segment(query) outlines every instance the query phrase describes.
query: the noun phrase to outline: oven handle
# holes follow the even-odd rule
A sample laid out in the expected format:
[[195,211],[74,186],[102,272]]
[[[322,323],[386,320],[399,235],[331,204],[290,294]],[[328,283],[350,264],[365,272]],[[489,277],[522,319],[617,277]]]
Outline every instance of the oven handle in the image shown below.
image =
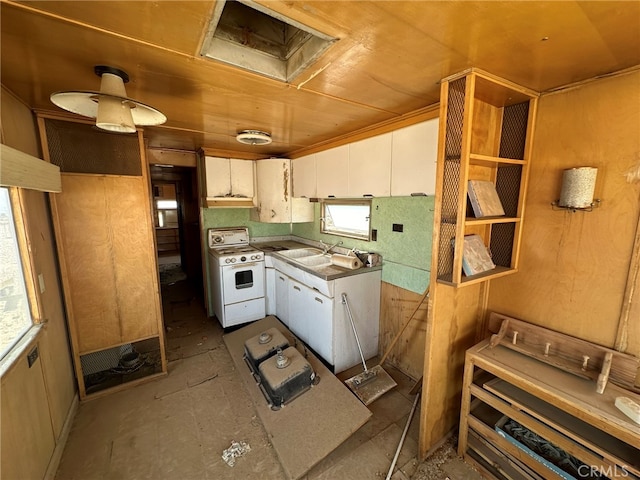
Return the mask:
[[248,263],[244,263],[231,266],[228,267],[231,267],[233,269],[238,269],[248,267],[258,266],[259,262],[252,262]]

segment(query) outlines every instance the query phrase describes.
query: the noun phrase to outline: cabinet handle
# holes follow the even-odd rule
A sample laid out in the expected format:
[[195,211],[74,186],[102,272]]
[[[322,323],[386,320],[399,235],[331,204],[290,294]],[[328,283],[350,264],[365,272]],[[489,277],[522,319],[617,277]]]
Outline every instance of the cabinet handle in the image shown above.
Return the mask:
[[322,304],[323,302],[323,300],[317,297],[315,297],[315,300],[318,302]]
[[299,287],[297,286],[292,287],[296,290],[301,291]]
[[283,281],[285,281],[284,277],[280,276],[279,275],[279,279]]
[[276,215],[275,209],[274,211],[272,208],[271,212],[272,212],[271,218],[274,218]]

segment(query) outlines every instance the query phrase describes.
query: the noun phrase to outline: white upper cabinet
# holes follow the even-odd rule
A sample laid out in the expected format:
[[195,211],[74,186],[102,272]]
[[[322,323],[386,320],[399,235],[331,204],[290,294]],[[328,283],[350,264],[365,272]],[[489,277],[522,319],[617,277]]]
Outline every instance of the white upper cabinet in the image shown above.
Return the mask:
[[292,161],[293,179],[293,197],[316,198],[316,154],[313,154],[298,158]]
[[314,214],[313,204],[306,199],[292,199],[291,159],[266,159],[256,161],[257,193],[257,208],[251,211],[251,220],[267,223],[313,222]]
[[255,190],[254,186],[255,178],[255,161],[206,156],[205,163],[206,200],[208,206],[231,207],[235,206],[252,207],[254,203]]
[[349,145],[345,145],[320,152],[315,154],[316,162],[317,197],[322,198],[334,197],[339,198],[348,197],[349,149]]
[[306,198],[353,198],[373,196],[378,197],[422,195],[435,195],[435,181],[438,141],[439,118],[436,118],[387,133],[299,158],[292,162],[294,196]]
[[392,133],[387,133],[349,144],[348,197],[355,197],[372,196],[383,197],[390,196]]
[[439,118],[430,120],[397,130],[392,132],[391,196],[408,196],[414,194],[424,194],[433,195],[435,191],[435,180],[437,155]]

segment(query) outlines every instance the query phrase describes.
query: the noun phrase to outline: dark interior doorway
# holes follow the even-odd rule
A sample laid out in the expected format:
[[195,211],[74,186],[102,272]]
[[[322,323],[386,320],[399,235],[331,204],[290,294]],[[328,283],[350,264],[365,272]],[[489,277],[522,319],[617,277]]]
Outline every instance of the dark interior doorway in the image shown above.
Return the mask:
[[[197,168],[191,167],[150,165],[150,172],[152,187],[154,217],[158,260],[161,268],[161,282],[164,274],[170,276],[164,280],[187,280],[200,300],[204,301],[202,270],[201,244],[199,218],[199,206],[197,180]],[[167,273],[167,266],[179,264],[181,272],[172,271]]]

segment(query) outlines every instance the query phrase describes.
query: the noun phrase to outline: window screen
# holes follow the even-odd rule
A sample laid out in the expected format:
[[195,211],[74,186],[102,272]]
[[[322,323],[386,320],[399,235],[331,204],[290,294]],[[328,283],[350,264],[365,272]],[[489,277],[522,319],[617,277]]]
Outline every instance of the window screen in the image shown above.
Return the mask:
[[321,231],[323,233],[359,239],[370,240],[370,224],[371,200],[324,200],[322,204]]

